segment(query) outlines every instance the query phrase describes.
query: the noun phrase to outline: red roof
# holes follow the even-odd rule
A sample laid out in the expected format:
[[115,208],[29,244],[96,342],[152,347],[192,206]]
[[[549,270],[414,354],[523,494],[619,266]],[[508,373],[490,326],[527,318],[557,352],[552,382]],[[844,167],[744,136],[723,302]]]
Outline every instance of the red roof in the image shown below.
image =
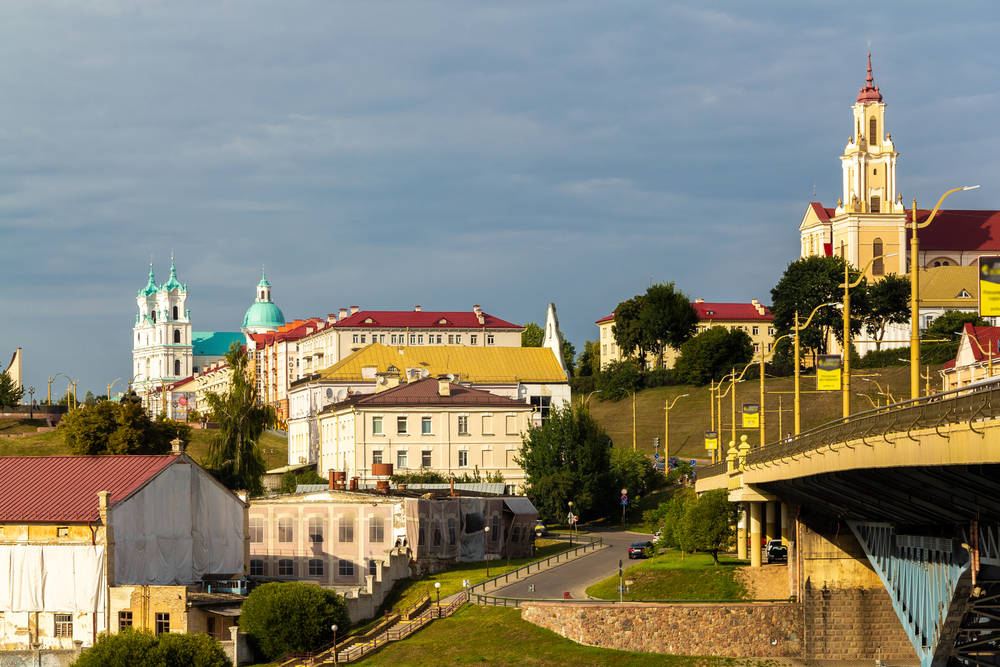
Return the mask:
[[[768,307],[762,306],[764,313],[760,313],[755,305],[751,303],[718,303],[692,302],[691,306],[698,310],[699,320],[773,320],[773,316]],[[614,319],[614,312],[610,315],[600,319],[595,323],[600,324]]]
[[601,324],[601,323],[614,320],[614,312],[610,315],[602,318],[596,321],[597,324]]
[[831,218],[836,215],[836,208],[824,208],[821,203],[815,202],[811,202],[810,205],[819,220],[823,222],[829,222]]
[[879,87],[874,85],[871,63],[871,54],[869,51],[868,56],[868,67],[867,72],[866,85],[861,88],[856,101],[860,103],[882,102],[883,98],[879,91]]
[[977,327],[969,323],[964,324],[964,333],[979,342],[978,346],[974,341],[970,346],[977,362],[981,361],[985,361],[989,359],[989,352],[992,348],[993,352],[994,365],[1000,360],[1000,347],[998,347],[998,341],[1000,341],[1000,327],[994,327],[990,326],[982,327]]
[[515,406],[523,408],[530,407],[527,403],[481,390],[449,383],[449,396],[440,396],[439,391],[439,381],[435,378],[426,378],[417,381],[406,383],[374,395],[366,395],[356,400],[356,405],[378,405],[382,406],[395,405],[403,406],[410,405],[478,405],[500,407],[510,407]]
[[311,318],[307,320],[295,320],[282,326],[275,332],[252,334],[250,335],[258,346],[267,346],[277,342],[298,340],[326,326],[327,319],[321,318]]
[[155,456],[123,455],[101,456],[37,456],[0,457],[0,522],[45,522],[64,523],[94,521],[99,519],[98,491],[109,491],[111,505],[123,500],[177,459],[177,455]]
[[[921,251],[951,251],[955,250],[974,251],[991,251],[1000,252],[1000,211],[990,210],[939,210],[930,225],[917,231]],[[918,209],[918,222],[926,221],[930,214],[929,210]],[[912,232],[908,227],[907,232],[907,242],[911,238]],[[908,211],[907,220],[911,220],[911,215]]]
[[360,311],[330,325],[334,327],[346,328],[417,328],[508,329],[523,329],[522,326],[507,322],[482,312],[483,323],[480,323],[477,314],[473,311],[452,312],[448,311],[424,311]]

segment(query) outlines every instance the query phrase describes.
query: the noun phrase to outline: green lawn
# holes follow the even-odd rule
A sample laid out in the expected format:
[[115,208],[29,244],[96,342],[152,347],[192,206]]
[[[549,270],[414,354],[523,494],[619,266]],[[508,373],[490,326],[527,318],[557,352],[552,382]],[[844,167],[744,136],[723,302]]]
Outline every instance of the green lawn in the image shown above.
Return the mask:
[[[740,561],[732,557],[720,555],[720,566],[715,566],[711,555],[702,553],[685,554],[677,550],[669,550],[664,553],[628,566],[624,573],[624,580],[634,582],[627,585],[628,591],[623,598],[627,600],[721,600],[748,599],[748,591],[735,579],[736,567],[748,565],[749,561]],[[586,589],[587,595],[604,599],[618,599],[619,576],[615,575]]]

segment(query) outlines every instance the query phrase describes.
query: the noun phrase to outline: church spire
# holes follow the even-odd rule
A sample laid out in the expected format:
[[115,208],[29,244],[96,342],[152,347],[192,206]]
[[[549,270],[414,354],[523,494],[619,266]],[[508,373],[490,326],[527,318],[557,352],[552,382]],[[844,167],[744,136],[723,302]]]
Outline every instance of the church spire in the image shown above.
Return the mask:
[[856,101],[860,103],[882,102],[883,98],[879,91],[879,87],[874,85],[871,62],[871,54],[869,51],[868,56],[868,63],[866,85],[861,88]]
[[150,266],[149,277],[148,281],[147,286],[139,291],[139,296],[149,296],[157,291],[157,287],[155,281],[153,267],[151,260]]

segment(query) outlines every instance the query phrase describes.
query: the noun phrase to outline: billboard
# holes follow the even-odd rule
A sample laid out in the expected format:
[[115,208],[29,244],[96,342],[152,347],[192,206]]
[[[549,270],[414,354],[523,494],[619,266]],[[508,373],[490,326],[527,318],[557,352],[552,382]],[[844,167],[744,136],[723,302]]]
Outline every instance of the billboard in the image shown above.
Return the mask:
[[715,431],[705,431],[705,450],[714,450],[718,449],[718,433]]
[[742,403],[742,424],[743,428],[760,428],[760,405],[757,403]]
[[979,314],[983,317],[993,317],[1000,316],[1000,257],[994,256],[979,257]]
[[817,391],[841,391],[841,357],[838,355],[819,355],[817,363]]
[[196,393],[192,392],[171,392],[171,418],[178,421],[186,421],[188,417],[189,412],[197,409]]

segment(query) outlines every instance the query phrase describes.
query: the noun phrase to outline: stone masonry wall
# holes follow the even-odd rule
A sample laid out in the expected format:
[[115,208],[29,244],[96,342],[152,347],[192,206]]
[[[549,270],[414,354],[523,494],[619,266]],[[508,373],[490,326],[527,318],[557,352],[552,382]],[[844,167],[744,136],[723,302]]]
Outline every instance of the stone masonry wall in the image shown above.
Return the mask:
[[656,604],[644,603],[600,604],[531,602],[522,604],[522,619],[585,645],[629,651],[728,657],[803,657],[803,618],[801,605],[756,603],[718,605],[708,604]]

